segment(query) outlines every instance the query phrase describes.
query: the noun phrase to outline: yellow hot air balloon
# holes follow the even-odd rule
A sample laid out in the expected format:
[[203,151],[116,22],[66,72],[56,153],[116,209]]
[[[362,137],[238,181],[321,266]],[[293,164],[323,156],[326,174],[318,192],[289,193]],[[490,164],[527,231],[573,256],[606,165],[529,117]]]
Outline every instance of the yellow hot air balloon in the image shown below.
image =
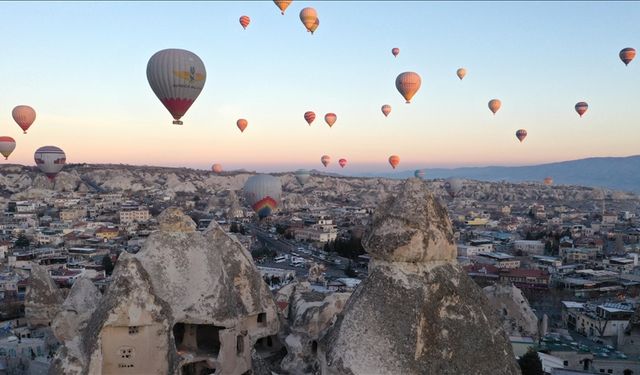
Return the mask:
[[406,103],[410,103],[410,101],[420,88],[421,84],[421,78],[417,73],[413,72],[404,72],[397,76],[395,84],[397,89],[400,93],[405,99]]
[[317,11],[313,8],[309,7],[305,7],[307,8],[302,9],[299,16],[303,24],[308,31],[311,32],[313,27],[316,22],[317,18]]
[[460,80],[462,80],[466,75],[466,69],[462,68],[459,68],[456,73]]
[[495,115],[496,112],[500,109],[501,105],[501,101],[497,99],[493,99],[489,101],[488,106],[492,113]]

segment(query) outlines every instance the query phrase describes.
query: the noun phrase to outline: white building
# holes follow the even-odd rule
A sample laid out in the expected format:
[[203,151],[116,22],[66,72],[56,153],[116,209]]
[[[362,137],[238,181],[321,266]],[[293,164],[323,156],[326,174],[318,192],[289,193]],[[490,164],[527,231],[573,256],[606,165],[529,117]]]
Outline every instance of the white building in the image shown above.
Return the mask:
[[520,251],[523,253],[531,255],[540,255],[544,254],[544,249],[545,245],[543,242],[535,240],[515,240],[514,243],[514,247],[516,251]]

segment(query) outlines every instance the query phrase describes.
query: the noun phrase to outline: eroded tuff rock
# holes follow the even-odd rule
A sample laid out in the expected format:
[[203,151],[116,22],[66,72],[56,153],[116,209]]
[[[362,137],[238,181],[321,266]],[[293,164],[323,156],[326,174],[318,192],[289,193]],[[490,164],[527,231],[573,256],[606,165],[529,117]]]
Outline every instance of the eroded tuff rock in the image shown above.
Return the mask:
[[365,235],[364,246],[373,258],[369,266],[369,277],[356,289],[337,321],[320,341],[318,356],[323,374],[520,374],[511,347],[499,322],[483,293],[454,260],[454,246],[451,225],[445,211],[427,190],[424,183],[412,178],[404,183],[399,194],[386,200],[377,210],[372,224]]
[[528,301],[520,289],[512,285],[496,284],[482,288],[495,312],[500,318],[505,332],[509,335],[520,336],[524,335],[538,338],[538,318],[532,310]]
[[51,278],[46,268],[39,265],[33,265],[31,270],[30,283],[25,296],[25,317],[30,328],[42,326],[48,327],[57,313],[64,300],[62,293]]
[[75,281],[67,297],[59,310],[52,323],[52,329],[57,339],[63,342],[76,338],[84,328],[88,320],[100,302],[102,296],[91,280],[83,277]]

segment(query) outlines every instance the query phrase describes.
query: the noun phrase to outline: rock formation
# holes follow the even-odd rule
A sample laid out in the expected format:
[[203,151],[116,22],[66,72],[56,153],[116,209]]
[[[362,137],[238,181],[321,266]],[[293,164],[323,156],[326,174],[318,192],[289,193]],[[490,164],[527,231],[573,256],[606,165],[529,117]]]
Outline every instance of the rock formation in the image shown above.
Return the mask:
[[57,313],[64,300],[63,295],[49,275],[47,269],[38,265],[33,265],[25,298],[25,316],[29,328],[34,328],[43,326],[46,327],[50,326],[52,321]]
[[510,344],[483,293],[455,262],[456,251],[451,225],[446,212],[420,180],[410,179],[405,182],[397,195],[389,196],[377,209],[370,227],[364,238],[363,245],[372,258],[369,267],[369,277],[356,289],[337,321],[319,342],[318,356],[323,374],[520,374]]
[[519,336],[530,336],[535,338],[539,337],[538,319],[531,308],[528,301],[520,289],[512,285],[496,284],[482,288],[495,312],[500,318],[503,328],[508,335]]
[[64,342],[78,338],[92,314],[99,304],[102,296],[91,280],[83,277],[75,281],[67,297],[59,310],[52,323],[52,329],[57,339]]

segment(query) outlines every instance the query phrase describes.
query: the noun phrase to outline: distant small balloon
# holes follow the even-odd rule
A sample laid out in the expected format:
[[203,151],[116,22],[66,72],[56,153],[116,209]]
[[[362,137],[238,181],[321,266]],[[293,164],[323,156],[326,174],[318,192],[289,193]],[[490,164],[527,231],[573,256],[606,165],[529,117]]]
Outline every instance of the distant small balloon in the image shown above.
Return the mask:
[[400,157],[396,155],[391,155],[388,160],[390,165],[391,165],[394,170],[396,167],[400,162]]
[[304,117],[305,121],[308,123],[309,127],[315,119],[316,117],[315,113],[311,111],[307,111],[306,113],[305,111]]
[[392,51],[393,56],[396,57],[399,55],[400,51],[400,49],[396,47],[397,48],[393,48]]
[[553,184],[553,178],[551,177],[546,177],[544,180],[544,185],[545,185],[549,186]]
[[314,8],[310,7],[305,7],[307,8],[302,9],[299,15],[301,21],[307,30],[307,31],[311,32],[312,27],[313,27],[317,20],[317,12]]
[[419,169],[414,172],[414,176],[417,178],[424,179],[424,178],[426,175],[426,171],[423,169]]
[[381,107],[382,112],[386,118],[389,115],[392,109],[392,107],[390,105],[386,104]]
[[417,73],[413,72],[404,72],[397,76],[395,83],[397,89],[400,93],[405,99],[406,103],[410,103],[411,100],[421,87],[421,77]]
[[521,142],[527,137],[527,131],[524,129],[519,129],[518,131],[517,129],[516,135],[517,139]]
[[24,105],[20,105],[15,107],[12,111],[12,116],[14,120],[19,126],[23,131],[26,135],[28,128],[32,125],[36,118],[36,112],[32,107]]
[[326,122],[331,128],[337,119],[337,115],[334,113],[327,113],[324,118]]
[[575,104],[575,110],[579,115],[581,118],[585,112],[586,112],[588,108],[588,104],[585,102],[579,102]]
[[5,158],[6,161],[10,155],[14,150],[16,148],[16,144],[15,140],[11,137],[7,136],[0,136],[0,154],[2,154]]
[[244,15],[240,17],[239,21],[242,27],[246,30],[247,27],[250,23],[250,17]]
[[625,65],[627,65],[635,58],[636,54],[636,50],[633,48],[628,47],[630,48],[625,48],[620,51],[619,56]]
[[237,122],[237,126],[240,130],[242,133],[246,129],[248,125],[248,121],[245,119],[238,119]]
[[245,199],[251,207],[256,213],[261,220],[267,217],[275,211],[280,203],[282,192],[282,186],[279,178],[266,174],[258,174],[248,178],[243,188],[244,195]]
[[498,99],[493,99],[489,101],[488,106],[492,113],[495,115],[495,114],[501,107],[501,101]]
[[321,163],[326,167],[330,164],[331,160],[331,157],[327,155],[323,155],[321,158]]
[[223,170],[222,165],[217,163],[212,165],[212,171],[217,174],[221,173]]
[[341,168],[344,168],[345,167],[347,163],[347,159],[343,158],[340,158],[338,162]]
[[450,196],[451,198],[455,198],[462,189],[464,184],[462,180],[458,178],[451,177],[446,180],[445,181],[444,187],[447,192]]
[[459,68],[456,73],[460,80],[462,80],[466,75],[466,69],[462,68]]
[[306,182],[310,179],[310,172],[307,170],[303,169],[300,169],[295,172],[295,176],[297,180],[300,184],[302,186],[304,186]]
[[281,14],[284,15],[286,10],[291,3],[292,3],[292,0],[274,0],[274,2],[279,9],[281,10]]

